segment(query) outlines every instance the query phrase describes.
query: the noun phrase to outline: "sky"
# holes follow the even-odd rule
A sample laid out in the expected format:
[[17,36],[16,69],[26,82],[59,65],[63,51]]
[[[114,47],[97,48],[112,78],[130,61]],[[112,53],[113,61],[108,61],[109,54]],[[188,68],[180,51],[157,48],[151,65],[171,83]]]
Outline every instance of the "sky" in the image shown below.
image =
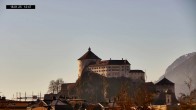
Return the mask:
[[[65,83],[74,82],[77,80],[78,68],[78,64],[77,59],[83,55],[90,48],[99,57],[104,60],[113,59],[127,59],[131,64],[131,69],[141,69],[145,71],[147,76],[147,81],[156,81],[163,75],[167,67],[176,59],[182,55],[196,51],[196,2],[193,0],[123,0],[81,0],[80,1],[66,0],[0,0],[0,86],[0,95],[4,95],[11,99],[16,92],[21,92],[23,96],[26,91],[27,95],[38,94],[39,92],[46,93],[48,88],[49,82],[58,78],[63,78]],[[36,10],[11,10],[5,9],[6,5],[28,5],[26,4],[36,5]]]

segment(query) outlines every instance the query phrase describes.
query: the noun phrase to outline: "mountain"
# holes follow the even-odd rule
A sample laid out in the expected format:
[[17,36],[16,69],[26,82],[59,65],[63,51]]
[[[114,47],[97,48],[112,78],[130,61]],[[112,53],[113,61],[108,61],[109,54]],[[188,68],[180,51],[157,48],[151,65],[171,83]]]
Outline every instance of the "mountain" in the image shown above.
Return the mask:
[[164,76],[170,80],[175,83],[175,92],[177,97],[179,97],[180,93],[188,93],[188,88],[185,84],[185,81],[188,81],[188,78],[191,78],[192,82],[192,89],[195,89],[196,87],[196,52],[192,52],[194,53],[188,53],[190,54],[183,55],[178,58],[169,66],[168,67],[165,72]]

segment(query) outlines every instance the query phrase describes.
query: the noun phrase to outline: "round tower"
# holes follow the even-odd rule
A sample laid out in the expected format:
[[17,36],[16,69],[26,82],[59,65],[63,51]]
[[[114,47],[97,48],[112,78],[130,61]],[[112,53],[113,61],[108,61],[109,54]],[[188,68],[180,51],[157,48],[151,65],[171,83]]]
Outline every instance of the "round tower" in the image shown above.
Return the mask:
[[89,65],[92,64],[96,63],[96,62],[101,60],[99,57],[92,52],[90,46],[88,50],[82,57],[81,56],[78,60],[78,67],[79,65],[78,69],[79,67],[78,73],[78,77],[80,77],[82,73],[83,72],[84,72]]

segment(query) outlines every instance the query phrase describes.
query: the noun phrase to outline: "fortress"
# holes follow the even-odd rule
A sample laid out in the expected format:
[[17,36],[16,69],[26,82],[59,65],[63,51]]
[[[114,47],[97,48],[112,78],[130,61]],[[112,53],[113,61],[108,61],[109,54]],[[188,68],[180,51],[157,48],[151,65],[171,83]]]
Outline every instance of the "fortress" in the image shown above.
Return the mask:
[[[91,100],[93,99],[89,98],[93,96],[94,101],[97,99],[97,95],[100,99],[98,100],[102,101],[106,99],[111,99],[115,97],[116,97],[120,90],[120,87],[122,83],[121,81],[126,79],[126,81],[129,81],[129,85],[130,93],[134,93],[141,85],[146,88],[149,92],[153,94],[153,101],[150,103],[153,105],[176,105],[178,102],[175,95],[175,84],[166,78],[165,77],[156,83],[150,82],[145,82],[145,72],[142,70],[137,70],[131,69],[131,65],[128,60],[120,59],[122,60],[111,60],[113,59],[106,60],[102,60],[90,50],[92,49],[90,47],[87,52],[81,57],[78,59],[79,65],[78,77],[82,79],[76,81],[76,83],[65,83],[61,85],[61,92],[58,93],[64,97],[81,97],[87,100]],[[107,80],[105,83],[108,85],[107,90],[105,86],[101,86],[104,82],[98,75],[96,77],[92,77],[91,71],[93,73],[95,73],[104,76]],[[90,72],[91,73],[86,76],[88,77],[81,77],[81,74],[86,72]],[[125,78],[118,78],[120,77],[127,77]],[[102,92],[104,89],[104,93]]]
[[80,77],[82,73],[82,72],[89,71],[99,74],[106,77],[125,77],[130,78],[134,80],[145,80],[145,72],[142,70],[133,70],[131,69],[131,65],[128,61],[123,59],[119,60],[111,60],[113,59],[107,60],[101,60],[101,58],[100,58],[92,52],[90,46],[88,50],[82,57],[81,56],[78,60],[79,64],[79,70],[78,77]]

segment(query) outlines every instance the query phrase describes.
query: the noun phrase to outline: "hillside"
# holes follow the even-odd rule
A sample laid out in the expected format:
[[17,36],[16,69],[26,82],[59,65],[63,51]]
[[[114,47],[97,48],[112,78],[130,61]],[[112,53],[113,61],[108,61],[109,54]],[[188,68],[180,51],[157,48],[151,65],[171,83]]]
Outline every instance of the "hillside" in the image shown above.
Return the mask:
[[98,102],[103,101],[108,99],[105,98],[111,98],[117,96],[122,87],[126,85],[127,89],[128,87],[128,92],[131,94],[129,95],[133,95],[133,91],[141,84],[143,84],[143,82],[134,83],[131,79],[123,77],[115,78],[107,78],[95,73],[89,72],[84,72],[81,76],[76,82],[76,87],[74,88],[77,95],[78,96],[89,101],[94,101]]
[[192,87],[195,88],[196,88],[196,52],[192,52],[194,53],[190,53],[182,56],[178,58],[167,68],[165,73],[164,76],[170,80],[175,83],[176,96],[179,96],[179,93],[186,93],[188,92],[187,88],[188,89],[186,85],[185,86],[185,81],[187,81],[189,76],[192,80]]

